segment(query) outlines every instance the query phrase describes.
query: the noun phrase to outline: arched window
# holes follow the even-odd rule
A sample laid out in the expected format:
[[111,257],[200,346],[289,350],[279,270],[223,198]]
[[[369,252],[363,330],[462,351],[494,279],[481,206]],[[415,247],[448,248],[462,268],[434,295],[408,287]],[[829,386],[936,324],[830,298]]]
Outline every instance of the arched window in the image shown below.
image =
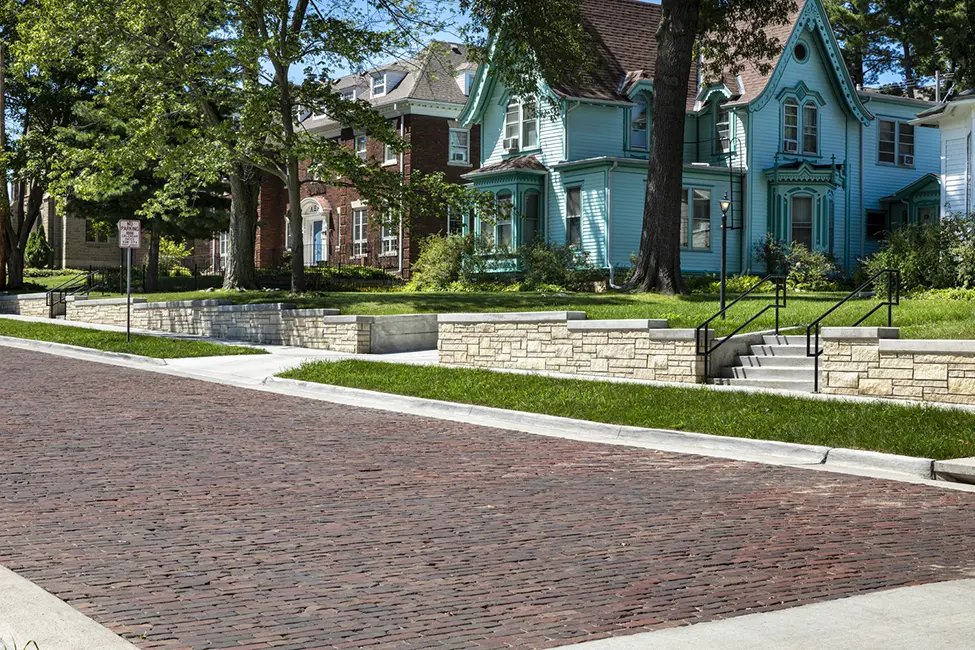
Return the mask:
[[496,248],[510,249],[512,242],[512,212],[513,208],[512,195],[510,191],[505,190],[497,194]]
[[633,149],[647,149],[648,145],[648,103],[645,95],[641,94],[634,98],[634,102],[630,110],[630,147]]
[[787,153],[798,153],[799,149],[799,107],[797,102],[793,99],[789,98],[783,104],[783,151]]
[[814,102],[809,101],[803,105],[802,124],[802,152],[805,154],[818,154],[818,109]]
[[531,245],[538,235],[539,207],[540,193],[531,189],[530,191],[525,192],[522,213],[523,220],[520,235],[520,240],[523,245]]

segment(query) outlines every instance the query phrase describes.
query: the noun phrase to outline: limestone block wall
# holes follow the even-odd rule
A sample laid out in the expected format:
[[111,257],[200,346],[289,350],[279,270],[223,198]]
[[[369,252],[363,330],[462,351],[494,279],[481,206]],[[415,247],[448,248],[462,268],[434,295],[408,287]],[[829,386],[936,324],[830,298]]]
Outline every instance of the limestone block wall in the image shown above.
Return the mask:
[[895,328],[827,328],[823,330],[822,392],[845,395],[863,395],[890,398],[966,404],[975,404],[975,341],[939,340],[898,340],[899,331]]
[[[267,344],[286,345],[352,353],[380,353],[432,349],[436,347],[437,326],[436,315],[341,316],[337,309],[297,309],[293,303],[278,303],[235,305],[226,300],[208,300],[148,303],[143,299],[133,299],[132,326],[139,329],[204,336],[222,339]],[[68,303],[66,320],[124,326],[126,317],[125,298],[102,300],[75,300]]]
[[703,357],[696,355],[695,330],[670,330],[666,321],[645,319],[627,320],[587,321],[584,312],[542,312],[538,313],[472,314],[440,314],[438,348],[440,363],[456,366],[538,370],[572,374],[703,384]]
[[4,295],[0,296],[0,314],[8,314],[39,317],[45,318],[49,317],[49,308],[46,301],[46,294],[42,293],[34,294],[22,294]]

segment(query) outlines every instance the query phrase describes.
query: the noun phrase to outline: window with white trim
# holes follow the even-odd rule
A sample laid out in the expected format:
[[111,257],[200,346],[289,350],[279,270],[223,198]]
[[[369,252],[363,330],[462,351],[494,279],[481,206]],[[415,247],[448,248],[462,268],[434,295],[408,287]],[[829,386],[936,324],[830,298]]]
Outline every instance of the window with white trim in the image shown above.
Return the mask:
[[715,127],[714,154],[720,154],[731,150],[731,111],[723,107],[719,104],[715,105]]
[[367,209],[363,208],[356,208],[352,212],[353,257],[365,257],[368,253],[367,228]]
[[455,234],[463,234],[465,226],[462,211],[459,210],[451,206],[448,206],[447,215],[447,233],[452,235]]
[[219,233],[218,238],[218,248],[220,268],[225,268],[229,252],[229,232],[224,231]]
[[633,103],[630,109],[630,148],[635,149],[647,149],[648,145],[648,102],[645,95],[641,94],[634,98]]
[[497,248],[510,249],[512,244],[512,228],[513,196],[510,191],[503,191],[498,193],[497,198],[497,207],[496,236],[495,240]]
[[690,188],[683,188],[681,198],[681,220],[680,239],[682,248],[692,250],[709,250],[711,246],[711,191],[706,189]]
[[378,73],[373,75],[372,76],[372,97],[380,97],[386,95],[386,77],[385,73]]
[[798,102],[790,98],[783,103],[783,151],[787,153],[798,153],[799,147],[799,107]]
[[349,101],[354,101],[357,97],[357,89],[353,87],[353,88],[344,89],[339,92],[341,99]]
[[455,163],[469,163],[469,150],[470,146],[469,137],[469,130],[465,129],[457,129],[451,128],[449,131],[449,161]]
[[285,251],[291,251],[292,249],[291,225],[290,221],[286,216],[285,221]]
[[572,187],[566,189],[566,244],[570,246],[579,247],[582,243],[581,221],[582,217],[581,187]]
[[368,137],[365,135],[356,135],[355,138],[355,150],[358,157],[363,160],[367,160],[367,149]]
[[818,107],[812,102],[807,102],[803,105],[802,120],[802,153],[814,155],[818,154]]
[[504,149],[509,152],[538,148],[538,117],[535,102],[520,102],[512,99],[508,104],[506,109],[504,139]]
[[905,122],[880,119],[878,123],[878,163],[910,167],[914,167],[914,156],[915,146],[914,126]]
[[381,255],[392,255],[397,252],[398,244],[398,226],[392,223],[384,223],[381,228]]
[[390,165],[398,163],[398,155],[394,148],[389,144],[384,144],[384,165]]

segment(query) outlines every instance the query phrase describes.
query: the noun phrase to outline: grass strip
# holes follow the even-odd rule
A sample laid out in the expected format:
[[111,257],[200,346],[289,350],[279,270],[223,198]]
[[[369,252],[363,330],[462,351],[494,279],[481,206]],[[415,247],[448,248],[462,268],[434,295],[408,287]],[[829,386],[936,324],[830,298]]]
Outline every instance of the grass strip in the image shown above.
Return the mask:
[[480,369],[462,369],[349,360],[337,362],[309,362],[278,376],[286,378],[433,399],[631,426],[678,430],[728,436],[859,449],[939,459],[975,456],[975,413],[895,404],[822,401],[766,394],[614,383],[494,372]]
[[127,342],[124,332],[104,331],[78,327],[0,318],[0,336],[4,336],[66,344],[105,351],[125,353],[155,358],[178,358],[239,355],[266,354],[265,350],[257,348],[225,345],[204,341],[188,340],[136,334],[131,335],[131,342]]

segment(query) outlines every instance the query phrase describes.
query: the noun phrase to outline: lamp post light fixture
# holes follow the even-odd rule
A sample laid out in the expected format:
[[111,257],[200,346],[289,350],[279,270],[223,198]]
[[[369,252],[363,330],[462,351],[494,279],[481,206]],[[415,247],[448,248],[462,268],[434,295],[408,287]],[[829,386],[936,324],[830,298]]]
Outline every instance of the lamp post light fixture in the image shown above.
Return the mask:
[[[719,203],[721,211],[721,247],[720,270],[720,309],[723,311],[726,305],[726,284],[727,270],[726,266],[727,258],[727,232],[728,228],[727,221],[727,214],[731,206],[731,202],[726,191]],[[726,316],[722,313],[722,320]]]

